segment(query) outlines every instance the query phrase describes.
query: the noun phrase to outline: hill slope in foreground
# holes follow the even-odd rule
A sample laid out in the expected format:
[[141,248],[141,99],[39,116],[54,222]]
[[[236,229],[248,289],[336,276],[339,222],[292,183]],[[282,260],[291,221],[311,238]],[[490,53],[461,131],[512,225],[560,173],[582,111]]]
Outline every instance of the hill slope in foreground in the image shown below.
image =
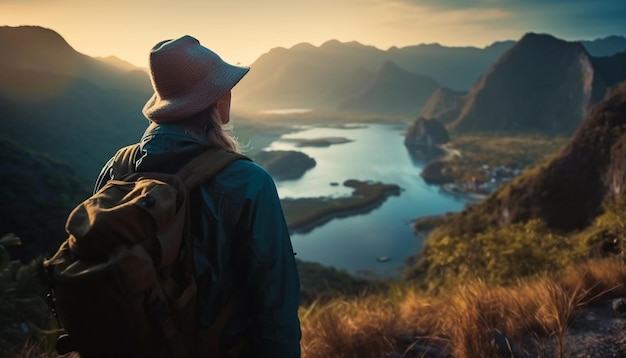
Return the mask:
[[423,254],[408,276],[412,283],[401,284],[383,295],[372,295],[354,300],[340,300],[319,308],[307,308],[303,321],[303,356],[310,357],[347,356],[370,357],[450,357],[463,358],[488,357],[626,357],[626,288],[626,269],[623,243],[626,238],[626,215],[624,146],[626,139],[626,82],[610,91],[605,99],[594,108],[572,140],[556,157],[493,194],[486,201],[443,219],[443,224],[429,234]]

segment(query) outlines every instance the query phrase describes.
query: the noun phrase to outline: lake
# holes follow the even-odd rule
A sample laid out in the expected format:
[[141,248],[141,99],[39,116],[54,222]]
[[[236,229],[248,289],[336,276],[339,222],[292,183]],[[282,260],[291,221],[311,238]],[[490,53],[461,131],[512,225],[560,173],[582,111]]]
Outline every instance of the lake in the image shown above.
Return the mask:
[[[413,233],[412,220],[421,217],[461,211],[465,206],[465,200],[443,194],[438,187],[426,184],[419,174],[427,161],[413,159],[403,143],[406,124],[389,124],[369,123],[338,127],[300,127],[298,131],[283,135],[280,139],[272,143],[266,150],[298,150],[315,159],[317,165],[297,180],[275,182],[281,198],[292,197],[349,196],[353,190],[342,185],[347,179],[368,180],[397,184],[403,189],[400,195],[389,197],[381,206],[366,214],[334,219],[306,233],[292,233],[292,244],[299,260],[312,261],[337,268],[359,276],[376,277],[399,277],[406,258],[415,254],[421,249],[422,241]],[[329,137],[343,137],[351,141],[326,147],[298,147],[297,139],[309,140]],[[387,262],[378,262],[379,257],[389,258]]]

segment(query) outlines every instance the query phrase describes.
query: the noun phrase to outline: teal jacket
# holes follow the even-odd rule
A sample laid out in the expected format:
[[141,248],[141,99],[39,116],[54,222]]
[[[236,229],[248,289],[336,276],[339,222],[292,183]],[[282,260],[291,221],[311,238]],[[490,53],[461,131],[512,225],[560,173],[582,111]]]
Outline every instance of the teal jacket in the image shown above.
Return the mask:
[[[201,327],[208,327],[222,310],[232,295],[236,297],[237,306],[221,336],[221,344],[225,351],[237,346],[242,336],[250,343],[240,357],[300,357],[300,343],[301,333],[298,312],[300,288],[294,255],[288,231],[273,179],[262,167],[249,160],[237,160],[226,167],[213,178],[191,192],[192,229],[194,248],[194,268],[198,285],[198,312]],[[172,124],[151,124],[141,138],[140,149],[135,158],[137,171],[154,171],[174,173],[190,160],[211,146],[210,143],[188,136],[180,125]],[[97,180],[96,191],[112,178],[111,159],[103,168]]]

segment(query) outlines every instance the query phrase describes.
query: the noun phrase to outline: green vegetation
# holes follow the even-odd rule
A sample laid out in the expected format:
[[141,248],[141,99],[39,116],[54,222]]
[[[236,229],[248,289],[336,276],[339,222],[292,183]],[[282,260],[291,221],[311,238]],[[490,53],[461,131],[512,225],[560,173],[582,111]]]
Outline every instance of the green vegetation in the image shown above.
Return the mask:
[[389,288],[390,282],[381,280],[375,281],[367,279],[357,278],[344,271],[322,265],[318,263],[296,260],[300,277],[301,289],[301,305],[306,306],[323,303],[338,299],[346,299],[358,297],[365,295],[384,292]]
[[564,136],[550,137],[543,135],[508,135],[500,133],[496,134],[471,134],[452,137],[448,147],[460,155],[452,155],[440,160],[445,162],[443,171],[445,175],[451,177],[453,182],[459,184],[468,182],[474,176],[478,182],[483,182],[489,179],[488,174],[482,167],[486,164],[489,168],[504,167],[523,170],[534,166],[546,160],[558,152],[570,138]]
[[[416,265],[407,268],[406,277],[413,280],[428,292],[436,292],[446,287],[454,287],[470,280],[480,280],[490,285],[509,285],[524,277],[531,277],[548,272],[554,273],[586,260],[624,254],[626,250],[626,199],[619,202],[605,205],[604,213],[596,218],[592,224],[583,230],[567,233],[549,229],[541,219],[534,219],[524,223],[516,223],[504,226],[489,225],[484,229],[479,228],[487,219],[475,219],[464,214],[450,216],[429,234],[427,243],[424,249],[419,255]],[[468,225],[471,221],[475,226]]]
[[48,308],[43,298],[45,294],[44,287],[38,277],[37,265],[34,260],[27,266],[11,259],[5,247],[17,246],[21,245],[21,240],[13,234],[5,234],[0,239],[0,356],[4,356],[10,352],[15,352],[15,348],[21,346],[26,342],[36,343],[37,351],[43,348],[45,329],[50,323]]
[[21,146],[9,140],[0,138],[0,200],[3,204],[0,208],[0,233],[13,232],[21,238],[23,244],[19,247],[9,249],[15,259],[27,261],[43,254],[47,254],[54,251],[67,236],[64,230],[64,224],[67,216],[74,207],[89,196],[90,190],[71,167],[55,161],[44,155],[32,152]]
[[282,199],[281,202],[289,229],[293,232],[300,231],[306,231],[315,226],[332,219],[332,218],[344,216],[356,213],[363,213],[368,212],[379,205],[390,195],[399,195],[401,190],[399,186],[394,184],[387,184],[375,182],[366,182],[354,180],[347,180],[343,185],[355,189],[350,197],[329,198],[325,197],[314,198]]

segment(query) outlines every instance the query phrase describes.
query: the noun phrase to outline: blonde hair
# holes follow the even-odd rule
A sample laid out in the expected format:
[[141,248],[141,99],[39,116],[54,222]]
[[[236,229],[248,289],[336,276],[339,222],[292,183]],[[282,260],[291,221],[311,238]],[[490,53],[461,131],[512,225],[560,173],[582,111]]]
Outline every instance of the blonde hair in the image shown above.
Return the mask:
[[237,141],[233,136],[228,133],[232,131],[232,125],[228,124],[222,124],[220,115],[216,105],[213,105],[205,110],[181,122],[181,123],[185,128],[188,135],[192,137],[207,141],[212,145],[229,150],[235,151],[239,151],[239,145]]

